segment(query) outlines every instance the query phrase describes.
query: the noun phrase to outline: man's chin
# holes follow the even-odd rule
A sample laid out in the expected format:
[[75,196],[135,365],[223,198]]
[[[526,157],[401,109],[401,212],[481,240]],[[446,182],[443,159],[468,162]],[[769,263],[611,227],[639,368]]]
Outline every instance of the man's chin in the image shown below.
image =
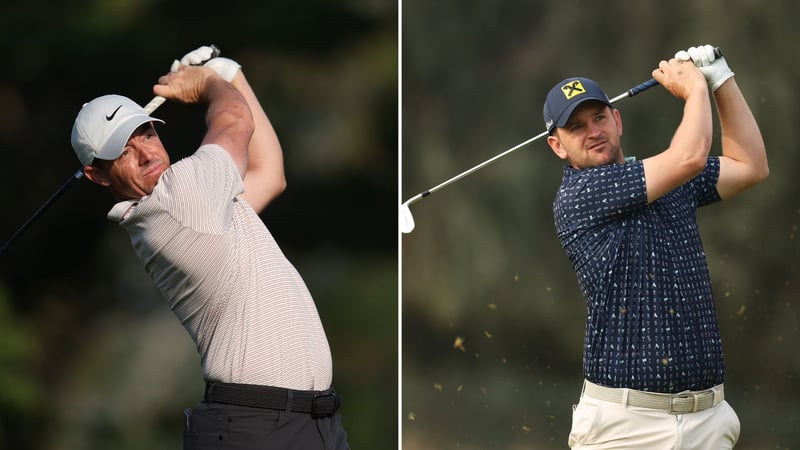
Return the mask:
[[145,185],[151,187],[150,191],[158,182],[161,176],[166,168],[162,166],[158,166],[160,167],[148,171],[141,177]]

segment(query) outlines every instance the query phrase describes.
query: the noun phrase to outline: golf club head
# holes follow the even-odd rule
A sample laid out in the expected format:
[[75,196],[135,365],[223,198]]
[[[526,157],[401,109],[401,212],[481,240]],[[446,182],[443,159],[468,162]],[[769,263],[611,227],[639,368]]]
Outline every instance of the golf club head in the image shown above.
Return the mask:
[[399,214],[399,228],[402,233],[410,233],[415,227],[415,223],[409,207],[409,201],[405,201],[400,207]]

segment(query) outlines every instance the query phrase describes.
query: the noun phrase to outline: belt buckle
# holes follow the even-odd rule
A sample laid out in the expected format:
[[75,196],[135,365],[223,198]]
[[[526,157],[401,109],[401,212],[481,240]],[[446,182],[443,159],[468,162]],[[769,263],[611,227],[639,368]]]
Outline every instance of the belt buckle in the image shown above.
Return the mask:
[[[313,419],[328,417],[333,415],[338,409],[340,401],[339,398],[333,390],[325,392],[315,393],[312,400],[311,410],[310,414]],[[332,406],[332,410],[330,413],[323,413],[318,410],[324,408],[329,408]],[[328,398],[332,398],[332,405],[328,403]],[[319,399],[323,399],[323,403],[319,404]]]
[[[668,410],[667,409],[668,414],[672,414],[676,415],[680,414],[684,414],[688,412],[694,412],[691,410],[696,410],[698,399],[697,394],[690,392],[681,392],[683,393],[673,394],[668,397],[669,401]],[[675,400],[680,400],[689,399],[694,398],[694,407],[689,411],[682,412],[678,411],[674,408]]]
[[[680,414],[697,412],[699,405],[701,396],[706,395],[712,395],[712,407],[713,404],[714,388],[701,391],[688,391],[672,395],[669,396],[669,403],[668,414]],[[673,400],[682,400],[684,399],[693,399],[693,404],[691,409],[685,412],[679,412],[674,409],[674,404]]]

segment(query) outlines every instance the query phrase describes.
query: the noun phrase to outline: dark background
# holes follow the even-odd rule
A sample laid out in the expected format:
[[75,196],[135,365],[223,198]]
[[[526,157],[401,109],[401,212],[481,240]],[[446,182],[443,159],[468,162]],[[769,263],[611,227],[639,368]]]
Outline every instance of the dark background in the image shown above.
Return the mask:
[[[0,153],[3,157],[0,239],[5,240],[80,167],[69,142],[72,123],[81,105],[99,95],[116,92],[144,104],[152,98],[152,86],[176,58],[201,45],[217,43],[224,55],[240,62],[276,129],[284,150],[288,190],[261,215],[313,293],[333,351],[335,388],[344,397],[343,416],[353,449],[395,448],[397,444],[397,254],[395,200],[397,196],[398,6],[392,1],[189,1],[83,0],[64,2],[4,1],[0,9]],[[191,341],[163,301],[131,250],[127,233],[104,217],[114,200],[108,192],[86,180],[79,181],[0,257],[0,449],[180,449],[184,408],[194,406],[202,394],[199,358]],[[174,161],[193,152],[203,136],[203,109],[167,103],[153,114],[167,122],[157,129]]]
[[[655,1],[500,0],[402,1],[402,201],[543,132],[542,106],[548,89],[567,76],[582,75],[597,80],[612,97],[649,78],[659,60],[670,58],[677,50],[705,43],[720,45],[761,128],[770,159],[771,175],[766,181],[738,197],[697,212],[712,278],[727,365],[726,396],[743,422],[738,449],[800,449],[796,401],[800,367],[798,243],[799,204],[797,176],[800,60],[798,18],[800,3],[793,1]],[[577,402],[582,379],[581,358],[585,310],[572,267],[561,249],[553,226],[552,203],[564,166],[542,139],[411,206],[417,229],[402,237],[402,434],[405,449],[566,449],[572,405]],[[680,119],[682,103],[658,86],[618,104],[624,125],[624,154],[644,158],[665,149]],[[713,154],[719,154],[719,127],[716,121]]]

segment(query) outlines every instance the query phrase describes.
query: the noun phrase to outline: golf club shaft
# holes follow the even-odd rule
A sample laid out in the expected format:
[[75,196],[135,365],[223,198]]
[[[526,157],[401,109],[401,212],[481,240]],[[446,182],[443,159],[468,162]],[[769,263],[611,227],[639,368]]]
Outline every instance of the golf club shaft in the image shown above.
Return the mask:
[[[0,255],[2,255],[7,248],[40,216],[59,198],[74,184],[84,176],[83,168],[79,168],[34,214],[0,247]],[[155,96],[150,102],[143,107],[143,108],[149,116],[167,100],[161,96]],[[219,56],[220,52],[219,48],[215,45],[211,45],[212,53],[209,59]]]
[[[491,164],[499,159],[528,144],[548,135],[547,130],[534,137],[513,147],[490,159],[437,185],[410,198],[400,205],[399,214],[399,228],[402,233],[410,233],[415,227],[413,216],[410,210],[410,206],[434,192],[479,170]],[[631,97],[652,87],[659,83],[654,79],[650,79],[609,100],[611,104],[625,98]],[[717,59],[723,56],[721,49],[717,47],[713,50]]]
[[[495,156],[443,182],[431,188],[416,195],[405,202],[404,205],[409,206],[415,203],[425,197],[491,164],[513,152],[523,147],[548,135],[548,131],[543,132],[515,146],[510,148]],[[651,79],[639,84],[610,100],[612,104],[622,99],[634,96],[658,84],[657,80]]]
[[10,244],[14,241],[42,214],[65,192],[76,182],[84,176],[82,167],[72,175],[48,200],[23,224],[0,248],[0,254],[2,254]]

